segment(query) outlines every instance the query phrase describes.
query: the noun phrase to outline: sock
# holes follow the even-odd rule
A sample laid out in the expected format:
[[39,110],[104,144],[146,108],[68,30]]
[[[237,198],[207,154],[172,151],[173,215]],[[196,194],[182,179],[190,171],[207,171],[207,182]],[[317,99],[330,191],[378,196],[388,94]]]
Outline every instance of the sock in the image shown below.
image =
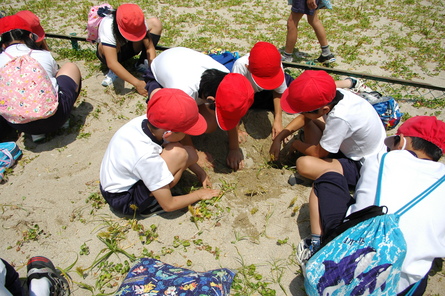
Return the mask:
[[289,57],[291,57],[293,53],[288,53],[284,51],[283,54]]
[[45,296],[50,295],[50,291],[51,283],[49,279],[45,277],[43,277],[39,279],[32,279],[30,283],[29,290],[29,296]]
[[322,54],[322,56],[327,56],[331,54],[331,52],[329,46],[330,45],[325,45],[327,46],[321,46]]

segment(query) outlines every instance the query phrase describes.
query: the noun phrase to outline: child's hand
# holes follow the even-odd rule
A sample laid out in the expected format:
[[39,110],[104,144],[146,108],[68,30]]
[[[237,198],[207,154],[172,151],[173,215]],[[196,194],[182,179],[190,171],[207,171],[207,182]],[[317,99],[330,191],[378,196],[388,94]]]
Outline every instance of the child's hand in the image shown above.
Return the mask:
[[243,162],[244,157],[242,152],[240,148],[236,148],[238,149],[229,149],[229,152],[227,157],[226,160],[227,165],[235,171],[236,171],[239,169],[243,169],[244,167],[244,160]]
[[217,189],[205,188],[203,188],[196,191],[197,192],[199,193],[199,196],[201,200],[208,200],[219,195],[221,190]]
[[307,2],[308,8],[312,10],[317,8],[317,5],[315,0],[307,0]]
[[279,155],[281,148],[281,141],[276,138],[273,142],[270,148],[269,153],[272,161],[276,161],[279,159]]
[[202,184],[203,188],[211,188],[212,186],[212,184],[210,180],[210,178],[204,171],[204,174],[197,176]]
[[144,81],[140,80],[139,81],[135,86],[136,90],[139,94],[143,96],[148,97],[148,92],[145,88],[146,84]]

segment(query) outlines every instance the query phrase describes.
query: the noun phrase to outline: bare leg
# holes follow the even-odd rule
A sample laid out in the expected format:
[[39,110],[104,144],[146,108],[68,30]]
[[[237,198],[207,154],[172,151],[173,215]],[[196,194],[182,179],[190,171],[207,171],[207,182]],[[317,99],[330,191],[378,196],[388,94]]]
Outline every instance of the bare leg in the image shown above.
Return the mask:
[[79,69],[77,65],[73,63],[66,63],[61,67],[57,73],[56,77],[63,75],[65,75],[71,78],[77,85],[77,93],[79,93],[80,89],[79,89],[81,78],[81,74]]
[[324,46],[328,45],[328,42],[326,37],[326,33],[323,25],[318,16],[318,10],[316,10],[314,14],[315,15],[310,16],[310,15],[307,16],[308,22],[312,27],[313,28],[318,40],[320,44],[320,46]]
[[321,235],[322,233],[321,220],[320,221],[319,206],[318,198],[315,194],[313,186],[312,188],[309,197],[309,206],[310,220],[311,234]]
[[343,175],[343,169],[340,162],[338,160],[329,158],[323,159],[311,156],[302,156],[297,159],[296,166],[297,170],[300,175],[312,180],[315,180],[328,171],[336,172]]
[[161,35],[162,31],[162,24],[160,20],[156,17],[152,17],[154,18],[149,18],[147,21],[148,29],[150,33],[158,35]]
[[174,180],[170,184],[170,188],[174,187],[180,179],[184,171],[191,165],[197,162],[198,158],[196,151],[193,147],[189,146],[184,146],[179,143],[170,143],[162,150],[161,157],[163,158],[174,177]]
[[297,41],[298,35],[298,26],[299,22],[304,14],[300,13],[291,12],[291,13],[287,21],[287,32],[285,50],[286,53],[293,53],[294,48]]

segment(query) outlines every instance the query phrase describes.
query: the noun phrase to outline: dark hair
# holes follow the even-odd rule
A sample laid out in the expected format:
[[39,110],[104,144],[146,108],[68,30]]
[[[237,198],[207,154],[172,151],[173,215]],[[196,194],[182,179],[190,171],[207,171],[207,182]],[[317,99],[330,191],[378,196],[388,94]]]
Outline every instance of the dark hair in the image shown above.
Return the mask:
[[423,152],[430,158],[434,161],[438,161],[441,157],[442,155],[442,151],[439,147],[432,143],[419,137],[410,137],[412,141],[411,144],[413,148],[413,149],[418,150]]
[[[343,99],[344,95],[340,92],[337,89],[334,99],[328,104],[325,106],[329,106],[330,110],[331,110],[337,105],[339,101]],[[301,113],[304,113],[315,114],[319,112],[319,111],[322,107],[319,108],[311,111],[303,112]]]
[[116,40],[116,46],[120,46],[126,43],[127,41],[122,35],[119,30],[116,18],[117,9],[111,12],[111,13],[113,20],[113,34]]
[[340,91],[336,90],[336,94],[334,98],[328,105],[329,106],[331,110],[344,98],[344,96]]
[[30,37],[31,33],[30,31],[19,29],[15,29],[1,35],[0,48],[1,46],[2,49],[4,44],[5,48],[9,46],[12,42],[17,41],[21,41],[29,48],[35,50],[41,50],[36,43],[35,39]]
[[205,71],[204,71],[201,77],[198,93],[199,98],[204,99],[210,96],[215,97],[217,89],[223,79],[228,73],[226,73],[216,69],[209,69]]

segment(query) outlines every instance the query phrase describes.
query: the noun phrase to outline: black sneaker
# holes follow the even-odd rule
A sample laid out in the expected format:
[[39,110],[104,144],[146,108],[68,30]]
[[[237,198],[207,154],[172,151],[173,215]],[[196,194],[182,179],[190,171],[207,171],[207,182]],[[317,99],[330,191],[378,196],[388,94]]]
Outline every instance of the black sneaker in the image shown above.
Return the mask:
[[65,296],[70,295],[70,292],[68,283],[66,280],[54,266],[52,262],[48,258],[41,256],[36,256],[31,258],[30,258],[27,264],[27,282],[29,287],[32,279],[40,279],[45,277],[49,280],[51,284],[50,291],[50,296]]
[[313,60],[317,63],[327,64],[328,63],[334,62],[336,61],[335,56],[335,55],[331,53],[330,55],[326,56],[320,55],[317,59]]

